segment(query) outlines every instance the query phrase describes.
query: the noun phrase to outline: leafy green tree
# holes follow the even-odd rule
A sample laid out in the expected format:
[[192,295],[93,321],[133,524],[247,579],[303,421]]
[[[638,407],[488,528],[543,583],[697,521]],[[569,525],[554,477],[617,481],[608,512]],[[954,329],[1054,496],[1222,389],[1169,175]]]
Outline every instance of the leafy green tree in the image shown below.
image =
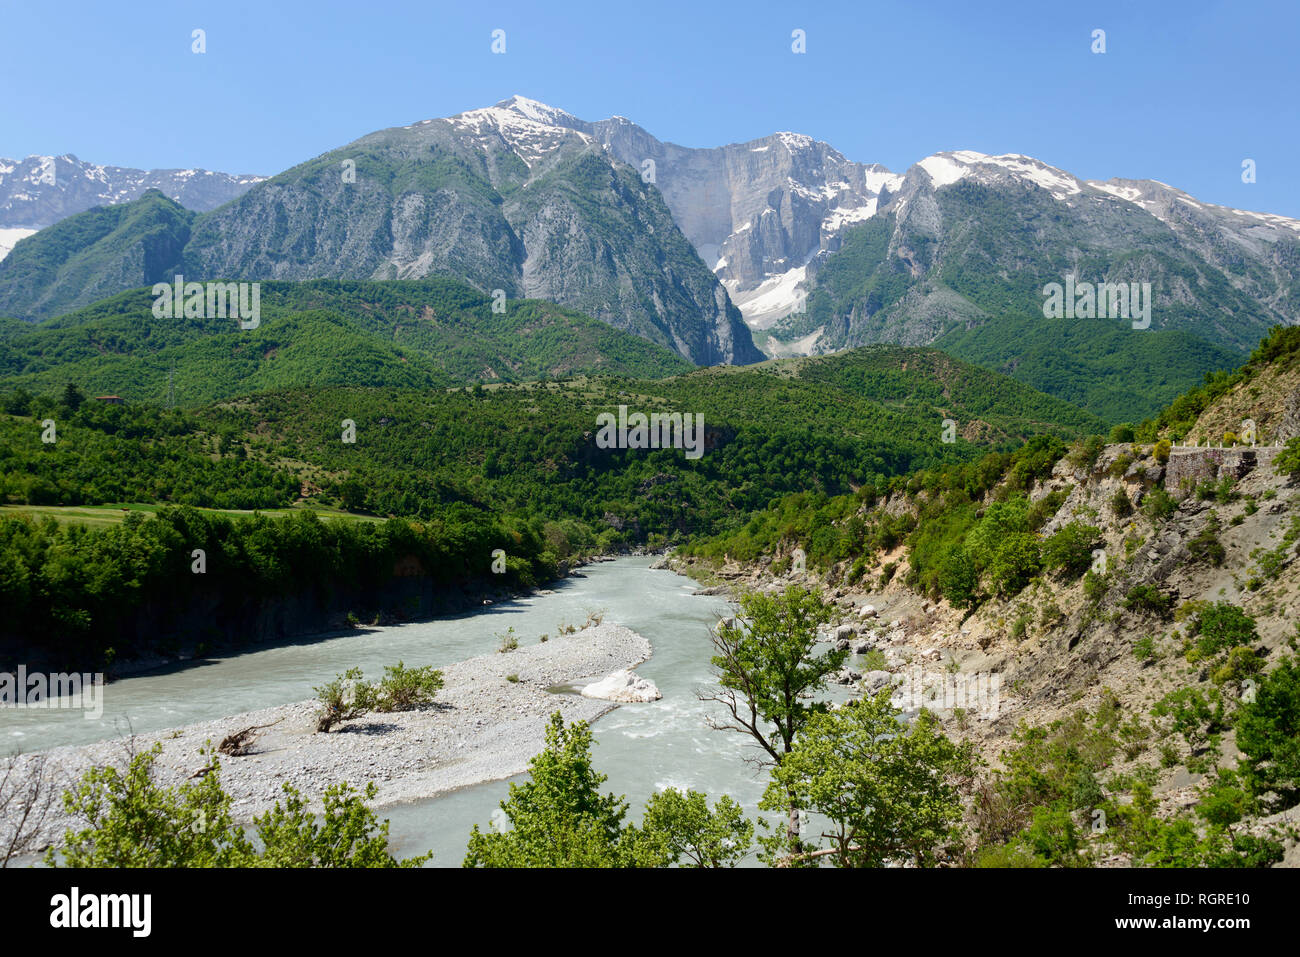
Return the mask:
[[[734,623],[722,624],[710,633],[715,653],[711,661],[718,675],[718,686],[699,693],[701,701],[720,703],[728,716],[724,719],[706,718],[712,728],[748,734],[760,748],[759,765],[779,764],[793,749],[798,735],[813,716],[828,711],[829,705],[812,697],[825,688],[829,676],[841,668],[849,653],[845,650],[831,650],[817,655],[817,628],[832,618],[833,609],[816,593],[796,584],[778,595],[750,592],[739,597],[740,614]],[[791,794],[787,832],[791,840],[797,840],[798,826],[797,809]]]
[[989,582],[998,594],[1004,596],[1014,595],[1021,591],[1040,570],[1040,552],[1037,538],[1030,533],[1019,532],[1008,535],[997,548],[988,567]]
[[1067,524],[1043,542],[1041,553],[1044,567],[1060,573],[1070,579],[1076,579],[1088,571],[1093,561],[1092,552],[1100,543],[1100,529],[1076,521]]
[[254,820],[255,829],[264,849],[257,859],[258,866],[277,867],[304,867],[373,868],[418,867],[431,859],[433,852],[399,861],[389,853],[389,821],[380,822],[365,802],[376,798],[377,786],[369,781],[363,793],[359,795],[346,783],[329,786],[325,791],[323,820],[318,820],[296,789],[286,782],[282,785],[286,798],[284,807],[278,802],[272,810]]
[[938,582],[940,590],[954,607],[973,607],[978,600],[978,572],[969,555],[964,548],[957,547],[952,549],[945,558],[940,569]]
[[972,743],[956,744],[943,734],[937,718],[925,709],[908,725],[903,724],[886,688],[874,697],[811,716],[791,753],[771,771],[771,781],[759,806],[764,809],[781,810],[792,797],[797,808],[824,817],[830,826],[821,836],[829,845],[806,851],[804,841],[765,840],[769,859],[789,863],[825,858],[839,867],[880,867],[900,861],[928,867],[959,847],[963,805],[956,782],[973,774],[975,760]]
[[253,845],[233,822],[231,798],[219,787],[219,767],[214,760],[213,770],[195,783],[187,782],[176,788],[161,787],[154,779],[154,764],[162,749],[157,743],[151,750],[135,754],[124,772],[114,767],[91,768],[63,797],[64,811],[87,824],[83,830],[67,832],[61,854],[50,848],[44,859],[49,866],[88,867],[245,867],[254,857]]
[[1188,628],[1189,636],[1195,639],[1193,651],[1188,657],[1193,661],[1215,656],[1222,651],[1249,644],[1257,639],[1256,623],[1254,618],[1229,601],[1220,601],[1200,610],[1192,619]]
[[557,711],[546,728],[546,748],[530,761],[529,781],[511,785],[509,796],[500,806],[507,823],[499,830],[484,832],[474,825],[463,866],[493,868],[576,867],[580,868],[665,867],[684,860],[697,867],[732,867],[743,858],[752,843],[753,827],[734,801],[724,795],[710,811],[705,794],[667,790],[654,796],[647,804],[641,828],[625,822],[628,806],[624,798],[600,791],[607,777],[594,770],[591,757],[592,733],[584,721],[566,725]]
[[699,868],[735,867],[744,857],[753,844],[754,824],[744,817],[742,807],[728,796],[722,796],[710,810],[705,793],[668,789],[654,795],[647,803],[641,829],[641,839],[648,842],[662,841],[666,846],[666,854],[675,861],[689,861],[692,866]]
[[1253,700],[1242,702],[1236,724],[1236,742],[1244,756],[1240,761],[1240,772],[1244,783],[1255,796],[1273,791],[1284,808],[1300,802],[1300,660],[1293,656],[1283,661],[1260,681]]
[[76,412],[81,406],[85,399],[84,395],[76,384],[69,382],[65,386],[60,400],[61,404],[73,412]]
[[[62,851],[48,850],[44,861],[51,867],[376,867],[417,866],[430,859],[431,853],[399,862],[388,853],[388,821],[382,823],[345,782],[325,791],[323,816],[319,821],[308,810],[299,792],[287,783],[283,786],[287,801],[252,821],[260,851],[231,816],[232,799],[220,786],[220,764],[214,757],[204,777],[169,789],[155,781],[155,763],[162,747],[157,746],[133,756],[125,772],[112,767],[92,768],[64,797],[65,811],[87,823],[84,829],[67,833]],[[364,791],[364,800],[372,800],[377,792],[373,782]]]
[[592,733],[584,721],[565,726],[561,713],[555,712],[545,732],[546,748],[530,761],[528,782],[511,785],[508,798],[500,804],[510,826],[500,831],[481,832],[477,824],[472,830],[464,863],[465,867],[618,867],[638,864],[661,865],[668,863],[666,854],[651,852],[648,861],[641,853],[649,848],[626,836],[624,821],[629,805],[614,794],[602,794],[600,789],[607,777],[594,770],[591,757]]

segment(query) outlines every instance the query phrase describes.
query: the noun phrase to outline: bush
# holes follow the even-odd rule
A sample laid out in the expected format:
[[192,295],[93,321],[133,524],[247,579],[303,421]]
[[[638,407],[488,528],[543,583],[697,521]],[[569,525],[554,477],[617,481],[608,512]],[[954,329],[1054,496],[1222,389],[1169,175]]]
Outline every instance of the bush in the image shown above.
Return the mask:
[[1093,559],[1092,552],[1100,543],[1100,529],[1077,522],[1071,522],[1045,540],[1041,552],[1044,567],[1061,573],[1071,580],[1084,574],[1091,566]]
[[1171,450],[1171,442],[1167,439],[1161,439],[1153,445],[1152,453],[1156,460],[1162,464],[1167,463]]
[[1091,469],[1104,449],[1106,443],[1104,438],[1098,434],[1075,443],[1067,457],[1068,463],[1076,469]]
[[1278,454],[1274,461],[1274,469],[1279,474],[1287,475],[1292,481],[1300,480],[1300,436],[1288,441],[1283,451]]
[[1284,808],[1294,805],[1300,797],[1300,661],[1293,657],[1284,661],[1261,680],[1253,701],[1242,703],[1236,726],[1237,745],[1245,756],[1240,763],[1241,774],[1248,788],[1257,796],[1270,791],[1277,793]]
[[1221,529],[1221,522],[1216,512],[1210,511],[1207,516],[1205,527],[1187,542],[1188,551],[1194,561],[1199,562],[1208,562],[1216,566],[1221,566],[1226,557],[1226,549],[1219,541],[1218,534]]
[[375,710],[382,712],[392,712],[407,711],[432,702],[437,691],[443,687],[443,674],[431,666],[409,669],[400,660],[396,665],[385,667],[385,675],[375,690]]
[[1126,610],[1153,614],[1161,618],[1168,618],[1172,610],[1173,601],[1172,597],[1161,592],[1154,585],[1137,585],[1130,589],[1125,598],[1123,603]]
[[313,689],[317,694],[321,707],[317,715],[317,732],[328,733],[335,724],[357,717],[372,709],[375,702],[375,689],[364,681],[361,668],[353,668],[337,676],[328,684]]
[[1123,518],[1127,517],[1133,513],[1133,508],[1132,503],[1127,493],[1123,488],[1119,488],[1115,492],[1111,499],[1110,504],[1112,510],[1117,518]]
[[1212,673],[1211,679],[1215,684],[1240,683],[1246,679],[1259,673],[1262,669],[1263,663],[1252,647],[1240,646],[1231,649],[1224,664]]
[[1142,508],[1144,513],[1154,525],[1164,521],[1177,510],[1179,504],[1161,487],[1156,487],[1151,490],[1144,499]]
[[1238,607],[1227,601],[1220,601],[1202,608],[1191,620],[1188,630],[1189,637],[1196,637],[1193,651],[1188,656],[1188,660],[1193,662],[1206,658],[1212,657],[1222,651],[1251,643],[1257,639],[1255,620]]
[[1110,585],[1109,576],[1090,570],[1084,575],[1084,595],[1094,605],[1100,602],[1108,590]]
[[1164,696],[1152,709],[1153,716],[1171,718],[1171,731],[1181,735],[1193,751],[1202,745],[1214,735],[1221,733],[1225,728],[1225,714],[1222,699],[1216,688],[1206,694],[1197,688],[1188,687],[1179,689]]
[[331,868],[418,866],[430,859],[431,853],[399,862],[388,851],[388,822],[380,823],[364,802],[374,798],[378,790],[372,782],[358,795],[345,782],[325,789],[323,814],[312,813],[299,792],[287,783],[283,785],[286,801],[253,821],[255,843],[232,818],[232,799],[220,786],[220,764],[214,759],[199,782],[185,782],[175,789],[160,786],[155,779],[154,763],[161,752],[161,744],[134,756],[125,772],[111,767],[93,768],[63,797],[66,810],[89,824],[84,830],[66,833],[64,850],[46,852],[45,863],[52,867],[326,867]]

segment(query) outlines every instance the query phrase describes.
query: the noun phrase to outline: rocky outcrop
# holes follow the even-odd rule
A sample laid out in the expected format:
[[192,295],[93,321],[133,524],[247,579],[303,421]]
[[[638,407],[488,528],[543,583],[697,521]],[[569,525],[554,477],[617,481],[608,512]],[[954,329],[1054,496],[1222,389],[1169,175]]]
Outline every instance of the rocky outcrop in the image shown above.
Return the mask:
[[649,702],[661,699],[662,695],[653,682],[637,675],[630,668],[612,673],[605,678],[584,687],[581,691],[583,697],[628,703],[638,703]]

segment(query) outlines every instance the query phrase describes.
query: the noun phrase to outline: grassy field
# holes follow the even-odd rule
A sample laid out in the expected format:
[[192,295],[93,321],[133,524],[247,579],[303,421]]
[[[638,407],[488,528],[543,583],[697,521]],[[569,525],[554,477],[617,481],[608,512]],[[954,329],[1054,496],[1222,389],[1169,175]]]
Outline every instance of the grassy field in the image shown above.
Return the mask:
[[[50,516],[63,523],[81,523],[90,526],[103,526],[119,524],[129,512],[134,511],[154,514],[163,506],[152,504],[129,503],[120,505],[58,506],[7,505],[0,506],[0,518],[24,515],[36,517]],[[319,518],[326,519],[335,517],[360,521],[383,521],[373,516],[360,515],[333,509],[315,508]],[[254,511],[244,510],[200,509],[200,511],[234,517],[254,515]],[[262,514],[272,517],[288,515],[297,510],[292,508],[258,510]]]

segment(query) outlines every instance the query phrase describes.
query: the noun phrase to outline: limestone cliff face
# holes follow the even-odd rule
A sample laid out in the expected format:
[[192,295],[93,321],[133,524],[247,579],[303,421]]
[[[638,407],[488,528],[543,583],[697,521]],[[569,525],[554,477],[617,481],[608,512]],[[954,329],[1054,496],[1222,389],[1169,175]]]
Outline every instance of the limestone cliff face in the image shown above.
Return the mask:
[[484,290],[502,289],[508,297],[546,298],[671,348],[697,364],[746,363],[761,360],[737,309],[676,225],[659,192],[630,167],[611,156],[592,135],[559,123],[559,110],[543,115],[541,105],[517,98],[486,109],[374,133],[258,185],[235,202],[198,221],[186,253],[187,274],[244,279],[413,278],[449,272]]
[[655,182],[683,232],[726,287],[753,326],[762,327],[789,314],[795,302],[795,289],[816,261],[837,249],[841,229],[872,216],[883,193],[903,180],[880,165],[851,162],[827,144],[799,134],[781,132],[748,142],[707,149],[691,149],[660,141],[629,120],[618,117],[582,126],[618,158],[640,170],[648,159],[654,162]]

